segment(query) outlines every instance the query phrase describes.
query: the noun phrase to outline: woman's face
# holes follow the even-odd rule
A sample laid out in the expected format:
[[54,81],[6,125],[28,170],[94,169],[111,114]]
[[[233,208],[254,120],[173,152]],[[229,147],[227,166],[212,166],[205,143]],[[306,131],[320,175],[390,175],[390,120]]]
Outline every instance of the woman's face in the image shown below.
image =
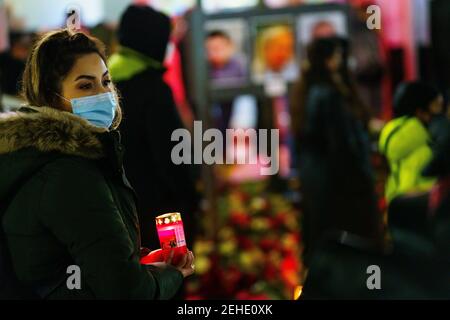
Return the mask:
[[80,56],[76,61],[74,65],[62,82],[62,90],[61,94],[66,99],[61,99],[61,108],[65,111],[73,112],[70,100],[74,98],[78,98],[100,94],[113,91],[113,89],[110,76],[106,65],[101,57],[96,53],[91,53]]

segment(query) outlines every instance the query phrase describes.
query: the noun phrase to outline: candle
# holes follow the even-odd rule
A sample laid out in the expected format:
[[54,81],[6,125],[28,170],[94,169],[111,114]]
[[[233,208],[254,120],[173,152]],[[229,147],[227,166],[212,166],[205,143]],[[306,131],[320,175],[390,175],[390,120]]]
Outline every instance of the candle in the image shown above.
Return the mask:
[[158,235],[160,242],[164,261],[166,261],[169,256],[173,249],[174,253],[172,264],[178,264],[183,256],[187,253],[187,249],[185,237],[183,224],[180,213],[176,212],[177,213],[169,213],[161,215],[156,218],[156,224]]

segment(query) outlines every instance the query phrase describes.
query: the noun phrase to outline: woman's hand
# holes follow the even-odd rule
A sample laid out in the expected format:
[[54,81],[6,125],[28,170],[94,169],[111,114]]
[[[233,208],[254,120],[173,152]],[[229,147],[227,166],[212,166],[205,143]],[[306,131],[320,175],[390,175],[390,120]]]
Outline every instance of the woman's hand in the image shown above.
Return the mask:
[[[195,272],[194,257],[194,256],[192,251],[188,251],[182,258],[178,264],[174,265],[176,269],[180,271],[183,275],[184,279],[185,278],[191,275]],[[171,251],[171,253],[168,258],[166,262],[167,264],[171,264],[172,266],[172,261],[174,253],[174,251]]]
[[[146,263],[144,264],[150,265],[157,266],[155,267],[163,268],[167,266],[167,265],[171,265],[175,267],[177,270],[181,272],[184,278],[185,278],[191,275],[195,272],[194,257],[192,251],[188,251],[182,258],[178,264],[179,265],[174,265],[172,264],[172,260],[174,255],[174,251],[172,250],[169,256],[166,261],[162,262],[158,262]],[[152,251],[152,253],[162,250],[158,250]]]
[[141,247],[140,250],[140,258],[142,258],[146,256],[151,253],[151,250],[145,247]]

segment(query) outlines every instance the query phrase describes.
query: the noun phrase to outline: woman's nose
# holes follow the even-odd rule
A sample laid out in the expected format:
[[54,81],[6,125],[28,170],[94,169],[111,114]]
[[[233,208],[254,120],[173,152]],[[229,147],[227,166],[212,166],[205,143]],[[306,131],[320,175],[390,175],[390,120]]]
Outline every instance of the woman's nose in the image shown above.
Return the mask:
[[97,94],[101,94],[110,92],[112,91],[111,88],[107,87],[105,87],[102,85],[101,85],[98,90]]

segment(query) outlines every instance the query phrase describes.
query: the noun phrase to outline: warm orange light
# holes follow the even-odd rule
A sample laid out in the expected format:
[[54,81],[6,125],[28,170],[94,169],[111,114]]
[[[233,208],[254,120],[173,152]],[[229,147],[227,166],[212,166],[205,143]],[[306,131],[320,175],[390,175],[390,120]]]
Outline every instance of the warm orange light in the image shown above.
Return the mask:
[[294,300],[298,300],[300,297],[302,293],[303,286],[296,286],[295,290],[294,291]]

